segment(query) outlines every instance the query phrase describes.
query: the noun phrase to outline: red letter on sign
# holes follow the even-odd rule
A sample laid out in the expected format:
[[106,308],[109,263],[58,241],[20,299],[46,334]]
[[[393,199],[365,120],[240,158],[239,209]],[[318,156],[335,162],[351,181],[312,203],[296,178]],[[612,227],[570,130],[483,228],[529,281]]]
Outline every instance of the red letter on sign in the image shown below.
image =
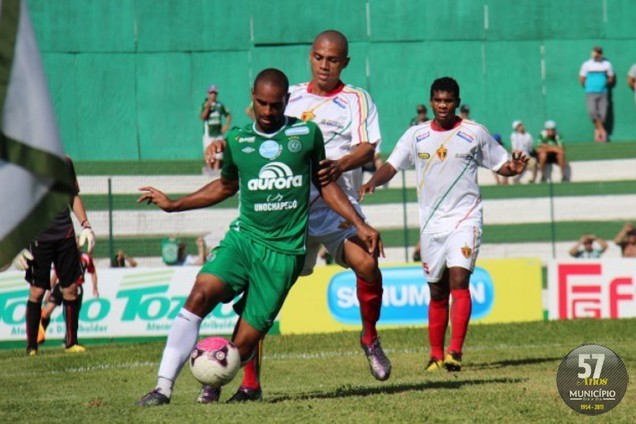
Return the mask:
[[631,278],[615,278],[610,284],[609,302],[610,304],[610,318],[619,318],[618,309],[618,305],[619,301],[624,300],[634,300],[634,294],[630,291],[622,293],[619,293],[619,287],[625,285],[633,287],[633,282]]

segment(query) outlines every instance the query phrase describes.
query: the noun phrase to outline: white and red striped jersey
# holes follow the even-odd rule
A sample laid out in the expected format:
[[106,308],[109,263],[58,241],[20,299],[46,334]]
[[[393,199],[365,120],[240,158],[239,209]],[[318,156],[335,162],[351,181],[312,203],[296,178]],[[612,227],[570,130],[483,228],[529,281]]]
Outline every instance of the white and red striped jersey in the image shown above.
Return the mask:
[[444,130],[431,121],[411,127],[400,138],[387,162],[397,170],[415,166],[418,198],[421,233],[434,233],[447,232],[465,225],[482,227],[482,203],[477,178],[477,171],[480,166],[496,171],[509,160],[508,152],[496,142],[484,127],[470,120],[459,120],[451,130]]

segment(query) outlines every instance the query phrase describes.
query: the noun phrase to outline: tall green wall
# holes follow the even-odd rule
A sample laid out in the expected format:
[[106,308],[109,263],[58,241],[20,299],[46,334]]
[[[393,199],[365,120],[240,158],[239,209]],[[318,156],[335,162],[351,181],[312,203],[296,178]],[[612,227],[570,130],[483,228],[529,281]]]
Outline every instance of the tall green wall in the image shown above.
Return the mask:
[[42,53],[66,150],[78,160],[192,159],[201,157],[202,124],[198,116],[207,86],[213,83],[220,87],[219,98],[231,109],[236,125],[248,122],[243,112],[249,101],[249,89],[253,76],[266,66],[282,68],[294,83],[309,80],[308,47],[315,34],[329,27],[343,31],[350,39],[350,63],[343,80],[370,90],[378,106],[385,152],[389,152],[406,127],[418,103],[427,103],[429,85],[435,77],[453,75],[461,85],[463,102],[471,106],[472,118],[507,137],[513,120],[521,118],[535,135],[547,118],[556,120],[568,143],[591,143],[593,128],[587,117],[583,92],[577,77],[581,63],[588,58],[592,45],[601,44],[617,73],[617,85],[613,91],[614,109],[613,141],[636,140],[636,108],[633,94],[625,85],[627,69],[636,61],[636,3],[632,0],[411,0],[321,0],[314,3],[291,0],[27,0]]

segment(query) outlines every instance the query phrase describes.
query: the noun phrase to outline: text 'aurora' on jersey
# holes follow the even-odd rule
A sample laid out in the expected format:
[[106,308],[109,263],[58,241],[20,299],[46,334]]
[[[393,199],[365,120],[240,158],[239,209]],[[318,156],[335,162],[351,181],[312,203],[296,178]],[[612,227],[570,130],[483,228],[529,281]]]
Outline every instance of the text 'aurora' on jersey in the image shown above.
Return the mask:
[[263,166],[259,172],[258,178],[255,178],[248,181],[248,190],[253,191],[259,190],[288,189],[294,187],[302,187],[303,181],[302,175],[294,175],[290,167],[284,163],[278,162],[273,162]]

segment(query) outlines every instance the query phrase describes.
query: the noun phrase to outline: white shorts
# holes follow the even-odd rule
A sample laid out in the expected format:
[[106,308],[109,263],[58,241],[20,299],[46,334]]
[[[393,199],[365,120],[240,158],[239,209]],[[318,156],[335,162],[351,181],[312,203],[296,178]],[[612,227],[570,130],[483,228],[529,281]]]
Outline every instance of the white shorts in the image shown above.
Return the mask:
[[345,268],[349,268],[343,258],[345,241],[357,235],[357,231],[353,226],[339,231],[327,235],[317,236],[309,236],[307,244],[307,253],[303,267],[300,276],[306,276],[312,274],[317,261],[318,254],[322,244],[327,250],[332,256],[337,264]]
[[438,233],[425,233],[421,234],[421,257],[426,278],[429,283],[437,283],[441,279],[444,272],[447,268],[454,267],[461,267],[473,271],[476,259],[479,251],[481,239],[481,229],[478,227],[466,226],[450,232]]

